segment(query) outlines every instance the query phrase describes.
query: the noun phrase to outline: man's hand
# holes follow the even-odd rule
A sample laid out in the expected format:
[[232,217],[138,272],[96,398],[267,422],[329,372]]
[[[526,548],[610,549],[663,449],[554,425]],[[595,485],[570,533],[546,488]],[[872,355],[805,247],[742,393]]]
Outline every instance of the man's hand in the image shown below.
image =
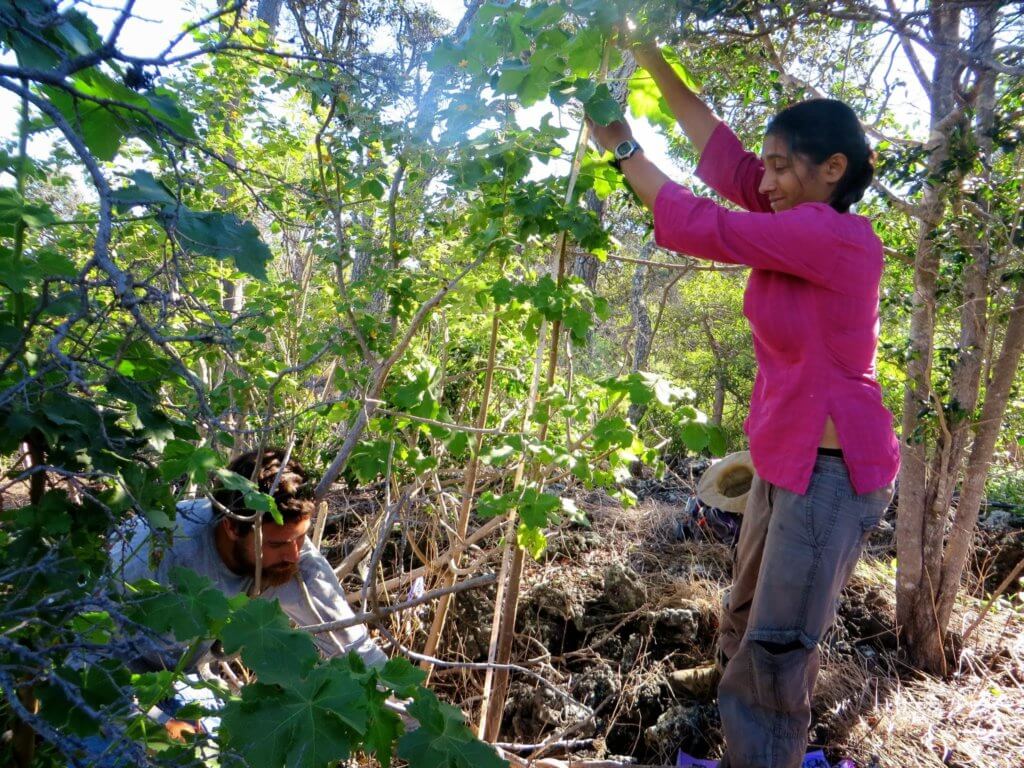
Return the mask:
[[165,722],[165,727],[172,740],[179,741],[186,741],[188,737],[192,737],[202,730],[198,723],[172,719]]
[[615,121],[607,125],[600,125],[588,118],[587,119],[592,134],[595,140],[602,149],[608,150],[612,150],[619,144],[624,141],[632,138],[632,132],[628,124],[623,121]]

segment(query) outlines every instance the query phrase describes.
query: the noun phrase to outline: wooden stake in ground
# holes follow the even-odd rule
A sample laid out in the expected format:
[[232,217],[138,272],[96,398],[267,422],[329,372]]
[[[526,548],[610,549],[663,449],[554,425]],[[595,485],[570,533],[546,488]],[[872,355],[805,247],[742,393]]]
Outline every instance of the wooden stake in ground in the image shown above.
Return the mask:
[[[478,431],[474,435],[473,449],[467,464],[457,525],[457,537],[452,546],[459,546],[465,542],[468,529],[469,520],[479,467],[479,455],[482,447],[483,435],[482,431],[486,423],[493,380],[499,324],[499,311],[496,306],[493,314],[485,380],[475,426]],[[452,594],[444,594],[438,602],[432,624],[422,653],[426,656],[434,656],[446,619]],[[449,567],[442,576],[440,589],[445,589],[454,585],[456,573]],[[428,680],[433,668],[430,663],[423,661],[420,666],[428,673]],[[457,567],[459,555],[448,561],[448,565]]]
[[[511,542],[513,550],[507,579],[501,589],[504,598],[496,607],[494,625],[498,627],[496,649],[492,643],[494,658],[488,661],[507,666],[510,659],[523,569],[525,562],[525,550]],[[486,741],[496,741],[500,727],[508,685],[508,670],[500,666],[488,672],[485,681],[478,734]],[[571,202],[576,182],[589,141],[589,127],[585,120],[581,127],[568,180],[565,201],[567,205]],[[557,318],[551,325],[549,355],[546,382],[548,386],[553,384],[557,369],[561,323]],[[568,234],[564,231],[559,234],[552,271],[559,286],[564,283]],[[541,425],[539,438],[543,441],[546,436],[547,422]],[[606,71],[608,54],[606,48],[602,74]]]

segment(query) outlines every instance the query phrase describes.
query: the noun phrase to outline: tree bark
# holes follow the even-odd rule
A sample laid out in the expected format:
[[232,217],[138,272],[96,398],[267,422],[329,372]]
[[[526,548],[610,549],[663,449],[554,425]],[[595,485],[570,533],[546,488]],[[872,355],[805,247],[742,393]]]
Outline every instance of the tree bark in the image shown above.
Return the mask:
[[955,54],[959,40],[960,11],[958,6],[948,2],[934,2],[930,11],[930,23],[936,54],[932,80],[930,132],[926,182],[920,207],[921,221],[915,258],[909,355],[902,427],[902,461],[897,529],[897,623],[912,653],[931,668],[935,658],[927,644],[938,628],[933,607],[939,576],[946,509],[937,508],[929,481],[928,462],[929,446],[924,429],[922,410],[932,406],[931,376],[940,254],[934,237],[945,213],[948,183],[943,177],[943,168],[949,156],[950,136],[956,124],[955,92],[960,68]]
[[[647,368],[653,339],[653,329],[650,315],[644,299],[648,270],[647,264],[638,264],[633,274],[629,303],[635,335],[631,371],[636,372]],[[646,405],[636,403],[629,405],[628,418],[634,425],[639,422],[646,410]],[[649,241],[641,251],[640,258],[649,259],[653,250],[653,242]]]
[[938,589],[937,608],[939,625],[944,629],[948,626],[956,596],[959,590],[963,571],[966,564],[984,495],[988,470],[1000,432],[1006,409],[1024,350],[1024,280],[1018,287],[1000,354],[993,368],[992,380],[988,383],[986,394],[969,460],[961,494],[954,518],[950,539]]
[[[969,92],[961,93],[960,12],[949,3],[937,3],[931,11],[931,29],[936,57],[932,94],[932,134],[917,256],[908,381],[903,420],[903,463],[897,531],[897,621],[912,661],[927,672],[946,673],[946,635],[983,499],[985,481],[1024,342],[1024,320],[1020,319],[1022,291],[1015,296],[1003,345],[994,366],[979,420],[975,420],[984,372],[992,365],[993,336],[998,329],[990,318],[994,237],[988,196],[960,192],[961,170],[943,179],[948,167],[964,168],[968,159],[982,164],[978,186],[991,184],[997,72],[976,62],[991,61],[1000,9],[999,2],[986,2],[971,8],[967,45],[974,82]],[[961,278],[959,352],[951,371],[946,401],[932,389],[931,352],[935,337],[935,309],[938,299],[940,257],[937,230],[943,224],[960,229],[960,241],[970,257]],[[952,132],[973,130],[976,155],[968,158],[950,158]],[[956,193],[960,207],[954,223],[945,214],[945,198]],[[974,109],[973,126],[961,119],[962,104],[971,102]],[[950,521],[954,490],[963,475],[960,499]],[[935,442],[930,452],[927,434],[934,419]]]
[[257,7],[256,17],[268,25],[272,40],[276,34],[277,28],[279,24],[280,14],[283,0],[259,0]]

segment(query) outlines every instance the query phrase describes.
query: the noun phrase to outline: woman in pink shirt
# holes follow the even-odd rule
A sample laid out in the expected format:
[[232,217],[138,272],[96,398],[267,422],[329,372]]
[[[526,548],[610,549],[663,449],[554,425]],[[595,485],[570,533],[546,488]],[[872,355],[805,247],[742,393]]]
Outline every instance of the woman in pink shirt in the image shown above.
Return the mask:
[[680,124],[701,155],[696,175],[744,211],[726,208],[675,183],[646,158],[624,122],[592,127],[597,142],[615,153],[619,167],[642,202],[654,212],[655,238],[660,247],[708,260],[751,267],[743,310],[750,323],[758,369],[745,429],[757,475],[749,496],[734,561],[733,585],[724,597],[719,642],[719,670],[724,666],[718,694],[726,747],[722,765],[731,768],[796,768],[803,761],[819,659],[818,644],[834,620],[836,602],[869,534],[890,502],[899,464],[899,447],[874,374],[878,336],[878,293],[883,263],[883,248],[868,219],[848,211],[862,196],[873,176],[871,151],[855,113],[841,101],[818,99],[799,103],[778,114],[768,125],[760,157],[744,150],[738,139],[679,78],[654,47],[638,49],[638,62],[652,74]]

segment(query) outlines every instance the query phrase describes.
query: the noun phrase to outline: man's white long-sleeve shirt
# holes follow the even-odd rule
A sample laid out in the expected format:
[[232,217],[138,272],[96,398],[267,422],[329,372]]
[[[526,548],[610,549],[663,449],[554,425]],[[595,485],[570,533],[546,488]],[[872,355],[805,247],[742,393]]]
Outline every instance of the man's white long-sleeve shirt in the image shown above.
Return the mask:
[[[224,563],[215,546],[215,531],[218,521],[207,498],[179,503],[174,527],[166,540],[163,531],[155,535],[144,521],[137,519],[123,530],[111,548],[111,567],[116,580],[126,583],[147,578],[166,585],[171,584],[170,573],[174,567],[188,568],[209,579],[228,597],[248,592],[252,585],[252,577],[234,573]],[[330,564],[307,537],[303,543],[296,577],[281,585],[269,587],[259,596],[270,600],[277,599],[282,609],[298,627],[351,618],[354,614],[345,598],[344,592]],[[365,625],[357,625],[346,629],[315,634],[313,638],[321,653],[328,657],[354,651],[370,666],[379,666],[387,662],[387,657],[368,635]],[[139,653],[148,667],[172,668],[188,647],[169,640],[165,649]],[[187,664],[191,669],[211,659],[211,644],[206,643]],[[160,553],[156,564],[150,561],[155,544]]]

